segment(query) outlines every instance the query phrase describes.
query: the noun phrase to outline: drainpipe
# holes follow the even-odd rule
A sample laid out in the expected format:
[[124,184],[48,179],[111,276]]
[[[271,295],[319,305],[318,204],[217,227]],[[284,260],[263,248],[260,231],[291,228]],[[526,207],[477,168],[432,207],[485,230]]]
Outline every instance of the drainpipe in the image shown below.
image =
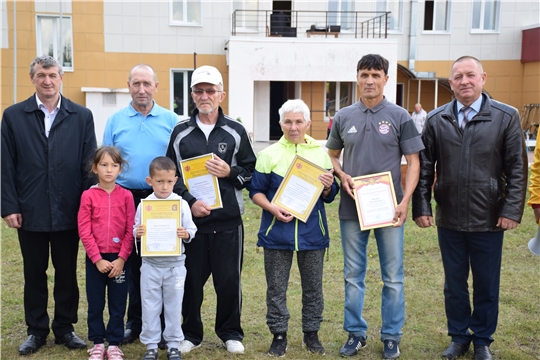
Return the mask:
[[[60,18],[59,22],[60,40],[59,48],[60,46],[60,57],[59,62],[63,70],[63,55],[64,51],[63,44],[63,40],[62,25],[63,21],[62,4],[62,0],[59,0],[59,10]],[[60,85],[60,93],[63,93],[63,82],[61,82]]]
[[[419,13],[418,6],[418,0],[411,0],[410,5],[410,19],[409,42],[409,52],[408,67],[411,72],[415,75],[418,82],[418,95],[415,104],[421,102],[420,95],[420,91],[422,78],[427,79],[433,79],[437,77],[435,72],[415,72],[416,50],[417,31],[418,13]],[[438,83],[436,80],[435,85],[435,108],[437,107],[438,89]],[[410,87],[408,92],[410,95]]]
[[13,24],[14,28],[13,41],[13,68],[14,78],[13,85],[14,83],[13,90],[13,103],[14,105],[17,101],[17,34],[16,11],[16,5],[17,1],[15,0],[13,2]]
[[411,72],[415,73],[416,48],[416,32],[417,26],[418,0],[411,0],[410,5],[410,13],[409,48],[409,52],[408,67]]

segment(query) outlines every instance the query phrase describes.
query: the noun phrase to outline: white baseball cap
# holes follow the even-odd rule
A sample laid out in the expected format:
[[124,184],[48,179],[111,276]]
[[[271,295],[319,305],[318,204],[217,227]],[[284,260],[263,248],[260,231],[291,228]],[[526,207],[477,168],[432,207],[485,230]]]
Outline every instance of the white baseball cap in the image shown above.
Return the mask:
[[200,83],[207,83],[215,85],[223,85],[223,81],[222,76],[218,69],[212,66],[201,66],[194,71],[192,75],[191,83],[191,87],[192,87]]

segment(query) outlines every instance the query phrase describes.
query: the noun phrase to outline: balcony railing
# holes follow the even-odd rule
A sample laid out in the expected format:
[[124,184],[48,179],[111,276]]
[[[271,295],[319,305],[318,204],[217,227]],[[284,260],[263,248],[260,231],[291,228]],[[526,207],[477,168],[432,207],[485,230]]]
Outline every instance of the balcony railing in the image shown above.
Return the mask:
[[387,38],[388,29],[387,25],[390,12],[337,11],[287,11],[265,10],[236,10],[232,16],[232,36],[241,35],[271,37],[295,37],[327,36],[352,38]]

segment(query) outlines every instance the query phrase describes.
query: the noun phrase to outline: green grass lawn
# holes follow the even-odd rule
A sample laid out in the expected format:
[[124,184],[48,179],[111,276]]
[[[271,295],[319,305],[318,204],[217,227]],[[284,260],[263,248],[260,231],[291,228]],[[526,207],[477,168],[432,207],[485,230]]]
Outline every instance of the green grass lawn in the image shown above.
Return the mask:
[[[537,232],[531,209],[527,208],[521,225],[515,230],[507,232],[505,236],[501,277],[500,309],[499,324],[491,347],[495,359],[540,359],[540,258],[531,254],[526,245]],[[436,236],[436,228],[419,229],[409,217],[405,229],[405,278],[406,318],[401,345],[402,359],[438,359],[450,340],[446,333],[443,291],[443,271]],[[220,341],[214,333],[215,297],[211,281],[207,284],[203,309],[203,319],[205,327],[205,339],[202,347],[184,356],[184,359],[268,359],[267,352],[272,339],[265,322],[266,309],[265,298],[266,287],[263,263],[263,251],[256,246],[261,210],[250,202],[244,192],[246,202],[245,225],[245,253],[242,279],[243,297],[243,309],[242,318],[245,335],[244,343],[246,350],[245,355],[231,355],[220,347]],[[19,359],[17,348],[27,336],[23,307],[23,290],[22,259],[15,231],[6,227],[2,221],[1,314],[1,359]],[[339,350],[348,336],[342,329],[344,296],[342,270],[343,263],[337,209],[339,198],[327,207],[331,239],[331,244],[325,261],[323,282],[325,299],[324,320],[319,334],[326,351],[325,359],[339,359]],[[368,248],[369,255],[364,316],[370,326],[368,344],[357,357],[363,359],[381,359],[382,344],[379,340],[380,321],[380,301],[382,285],[375,242],[371,241]],[[308,354],[302,347],[300,280],[297,267],[293,265],[289,284],[288,304],[291,315],[288,334],[289,346],[286,359],[315,359],[321,356]],[[70,351],[54,344],[52,334],[46,346],[36,354],[26,357],[30,359],[85,359],[88,355],[83,351]],[[78,277],[81,294],[79,310],[79,323],[75,325],[76,332],[85,340],[87,335],[84,259],[85,253],[81,243]],[[140,359],[146,349],[138,342],[122,347],[126,359]],[[49,271],[50,314],[52,318],[52,289],[54,278],[51,264]],[[463,359],[473,359],[472,349]],[[166,359],[165,351],[160,351],[160,360]]]

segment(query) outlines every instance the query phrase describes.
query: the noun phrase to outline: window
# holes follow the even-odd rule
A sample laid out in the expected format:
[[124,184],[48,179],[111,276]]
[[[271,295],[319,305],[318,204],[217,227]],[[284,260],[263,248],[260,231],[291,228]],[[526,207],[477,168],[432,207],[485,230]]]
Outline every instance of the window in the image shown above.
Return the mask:
[[353,0],[329,0],[328,5],[328,25],[341,25],[341,31],[346,30],[354,30],[355,14],[354,15],[355,8]]
[[424,30],[428,31],[449,32],[450,28],[450,1],[446,0],[426,0],[424,8]]
[[189,117],[194,109],[194,104],[191,98],[191,90],[190,88],[191,78],[193,71],[172,70],[172,82],[173,84],[172,89],[171,110],[175,112],[179,116]]
[[258,29],[258,0],[233,0],[233,12],[235,12],[235,19],[236,29],[240,28],[252,30],[257,31]]
[[170,13],[170,23],[174,25],[201,25],[201,0],[170,0],[170,4],[171,8]]
[[326,112],[325,117],[333,117],[338,110],[344,107],[351,105],[353,101],[353,83],[347,82],[328,82],[325,84],[326,90]]
[[402,30],[402,0],[377,0],[377,11],[380,12],[386,12],[386,11],[390,12],[388,20],[388,31],[399,32]]
[[497,32],[499,29],[500,5],[500,0],[474,0],[473,4],[472,23],[472,32]]
[[71,16],[62,16],[62,22],[59,16],[41,15],[36,15],[37,56],[46,55],[53,56],[63,67],[63,71],[74,71],[73,60],[72,21]]

